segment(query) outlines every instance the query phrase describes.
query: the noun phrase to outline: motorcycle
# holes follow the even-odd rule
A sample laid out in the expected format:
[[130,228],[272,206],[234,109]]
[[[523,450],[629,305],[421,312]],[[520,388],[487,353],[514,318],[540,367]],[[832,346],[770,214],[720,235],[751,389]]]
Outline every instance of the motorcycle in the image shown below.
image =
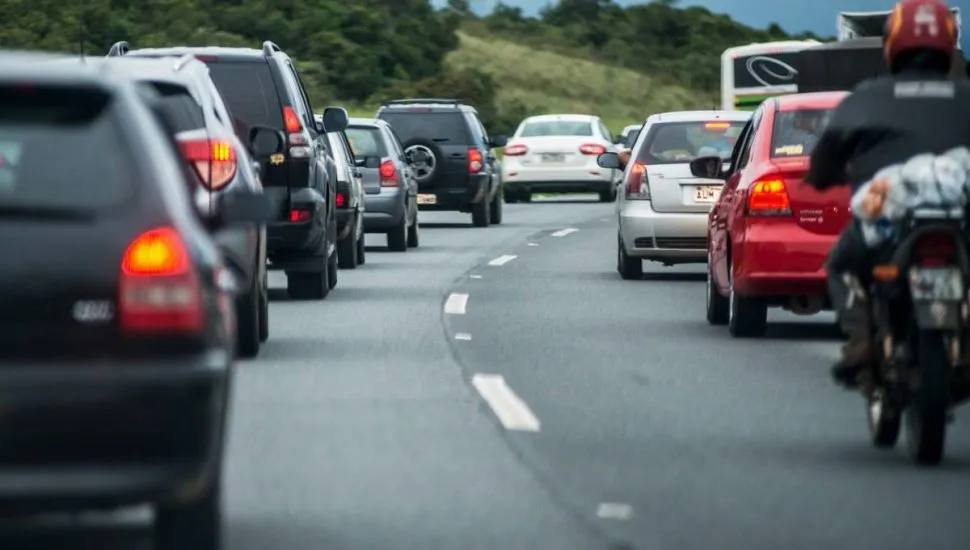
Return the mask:
[[873,366],[861,379],[860,388],[868,403],[868,419],[872,443],[878,448],[890,449],[895,447],[904,425],[910,454],[916,464],[936,465],[943,459],[947,426],[952,419],[953,408],[970,398],[970,298],[967,291],[970,269],[966,212],[962,207],[917,208],[897,224],[894,238],[883,246],[873,271],[868,293],[873,323]]

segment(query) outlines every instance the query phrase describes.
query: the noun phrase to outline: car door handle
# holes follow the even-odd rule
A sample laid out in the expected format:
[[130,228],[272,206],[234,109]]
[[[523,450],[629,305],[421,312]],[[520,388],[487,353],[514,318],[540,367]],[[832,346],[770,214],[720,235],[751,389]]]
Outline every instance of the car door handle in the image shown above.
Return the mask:
[[464,156],[462,153],[453,153],[449,156],[452,158],[460,158]]

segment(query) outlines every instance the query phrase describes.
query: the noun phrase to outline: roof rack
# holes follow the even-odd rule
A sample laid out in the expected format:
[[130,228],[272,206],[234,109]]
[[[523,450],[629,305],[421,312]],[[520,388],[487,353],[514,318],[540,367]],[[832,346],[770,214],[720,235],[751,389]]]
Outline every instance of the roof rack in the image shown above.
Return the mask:
[[179,57],[176,61],[173,66],[173,71],[178,72],[186,66],[190,62],[197,59],[193,54],[184,54],[183,56]]
[[410,99],[405,99],[391,100],[384,103],[385,106],[390,105],[426,104],[449,105],[459,106],[462,103],[458,100],[454,99],[428,98],[412,98]]
[[118,41],[111,46],[106,57],[113,57],[124,56],[130,51],[130,47],[128,41]]
[[266,40],[262,45],[262,51],[265,56],[271,56],[277,52],[282,52],[282,49],[272,41]]

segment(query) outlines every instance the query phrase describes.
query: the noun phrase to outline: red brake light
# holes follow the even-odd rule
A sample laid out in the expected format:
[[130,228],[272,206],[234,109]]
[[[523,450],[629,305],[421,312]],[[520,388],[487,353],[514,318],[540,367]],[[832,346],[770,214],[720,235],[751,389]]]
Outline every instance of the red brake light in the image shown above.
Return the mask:
[[312,213],[310,210],[298,209],[293,209],[290,213],[290,222],[306,222],[311,219]]
[[236,151],[232,145],[222,140],[200,139],[196,140],[188,140],[180,142],[182,152],[186,159],[193,167],[205,186],[213,190],[219,189],[225,186],[235,177],[237,169],[237,162]]
[[122,260],[119,299],[119,319],[122,329],[129,333],[188,333],[204,330],[204,313],[199,282],[196,274],[192,269],[187,247],[174,229],[168,227],[151,230],[141,235],[129,245]]
[[525,155],[528,151],[528,147],[523,144],[516,144],[514,145],[507,145],[504,150],[504,156],[521,156]]
[[347,206],[347,194],[343,192],[336,193],[336,208],[343,208]]
[[597,144],[584,144],[580,146],[579,151],[584,155],[595,155],[597,156],[606,152],[608,150],[604,146]]
[[471,147],[468,151],[468,173],[476,173],[482,170],[484,166],[483,161],[483,156],[480,150]]
[[381,187],[396,187],[400,184],[397,180],[397,171],[393,161],[387,160],[381,163],[379,171],[380,171]]
[[789,197],[783,180],[776,178],[767,178],[755,182],[749,190],[747,208],[748,215],[761,216],[790,216],[792,212]]
[[944,232],[934,232],[925,234],[919,237],[914,245],[914,254],[921,265],[937,267],[948,265],[953,262],[954,254],[956,250],[956,244],[953,236]]
[[284,122],[286,131],[290,133],[302,132],[303,127],[299,117],[295,112],[292,107],[286,105],[283,109]]
[[649,181],[648,181],[645,164],[636,160],[630,168],[626,183],[626,198],[634,200],[646,200],[650,199]]

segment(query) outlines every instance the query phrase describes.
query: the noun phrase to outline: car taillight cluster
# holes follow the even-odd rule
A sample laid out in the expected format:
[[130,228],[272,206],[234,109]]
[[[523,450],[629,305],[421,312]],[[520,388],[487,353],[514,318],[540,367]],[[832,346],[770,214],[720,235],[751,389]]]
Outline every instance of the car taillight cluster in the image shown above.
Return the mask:
[[399,186],[397,171],[394,162],[390,160],[387,160],[382,162],[379,169],[380,177],[380,185],[383,187],[395,187]]
[[943,232],[933,232],[922,235],[918,237],[914,245],[914,255],[922,266],[931,267],[939,267],[950,265],[955,260],[956,244],[957,244],[953,235]]
[[584,144],[579,147],[580,154],[587,155],[597,156],[606,152],[607,148],[599,144]]
[[480,172],[484,167],[484,159],[480,150],[471,147],[468,151],[468,173],[473,174]]
[[772,176],[759,179],[749,188],[747,200],[747,213],[750,216],[777,217],[792,216],[792,211],[784,180],[778,177]]
[[514,144],[512,145],[507,145],[504,150],[504,156],[523,156],[528,153],[529,150],[527,146],[523,144]]
[[309,158],[310,154],[309,140],[308,136],[303,132],[304,128],[300,118],[292,107],[288,106],[284,106],[283,111],[283,116],[285,128],[287,133],[288,153],[291,158]]
[[205,139],[193,139],[180,141],[180,146],[183,156],[192,166],[204,185],[211,190],[218,190],[230,183],[237,173],[237,157],[235,149],[231,144],[222,140]]
[[626,179],[625,186],[625,198],[629,200],[650,200],[650,194],[649,184],[646,167],[642,162],[636,161],[631,166]]
[[306,222],[311,220],[312,216],[312,211],[308,209],[294,209],[290,211],[290,215],[289,220],[292,222]]
[[343,192],[338,192],[336,195],[336,208],[345,208],[348,206],[347,193]]

